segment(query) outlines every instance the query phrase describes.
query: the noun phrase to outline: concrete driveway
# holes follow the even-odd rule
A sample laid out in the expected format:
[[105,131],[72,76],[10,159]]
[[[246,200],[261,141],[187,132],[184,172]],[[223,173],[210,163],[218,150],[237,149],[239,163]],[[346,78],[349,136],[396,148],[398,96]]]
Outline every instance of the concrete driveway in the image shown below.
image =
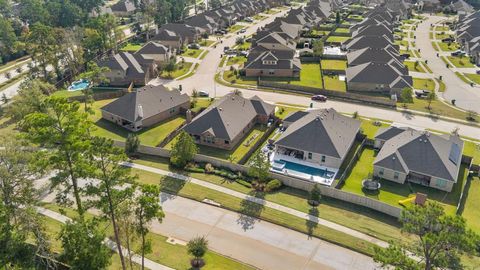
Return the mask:
[[449,102],[453,99],[457,100],[455,105],[465,110],[473,110],[480,114],[480,106],[477,105],[480,103],[480,89],[476,87],[472,87],[464,82],[456,76],[454,72],[446,67],[446,65],[441,58],[436,56],[437,52],[432,46],[431,41],[429,37],[430,27],[431,24],[435,24],[445,19],[445,17],[433,16],[427,16],[427,19],[418,25],[416,32],[415,30],[417,48],[420,49],[420,53],[423,60],[428,60],[428,65],[437,79],[441,75],[446,86],[446,91],[442,94],[444,99]]

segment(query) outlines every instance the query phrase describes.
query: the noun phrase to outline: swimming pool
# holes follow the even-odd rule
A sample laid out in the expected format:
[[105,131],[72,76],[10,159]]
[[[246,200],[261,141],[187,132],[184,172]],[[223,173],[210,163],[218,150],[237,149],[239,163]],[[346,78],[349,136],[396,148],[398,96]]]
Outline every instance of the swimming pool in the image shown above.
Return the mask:
[[84,79],[78,81],[76,81],[71,84],[72,85],[68,87],[68,91],[76,91],[83,90],[89,87],[90,83],[88,80]]
[[321,169],[308,166],[280,159],[281,160],[274,160],[272,166],[272,171],[283,173],[294,176],[309,180],[314,180],[321,183],[329,185],[333,180],[335,176],[336,172],[325,169]]

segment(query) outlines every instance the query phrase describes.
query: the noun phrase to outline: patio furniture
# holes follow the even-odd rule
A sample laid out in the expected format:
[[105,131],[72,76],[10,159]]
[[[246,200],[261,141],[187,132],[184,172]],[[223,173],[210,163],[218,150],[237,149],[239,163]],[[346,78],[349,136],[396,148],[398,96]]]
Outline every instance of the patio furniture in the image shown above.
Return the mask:
[[370,174],[367,178],[362,181],[362,187],[367,190],[375,191],[380,189],[381,185],[380,183],[372,178]]

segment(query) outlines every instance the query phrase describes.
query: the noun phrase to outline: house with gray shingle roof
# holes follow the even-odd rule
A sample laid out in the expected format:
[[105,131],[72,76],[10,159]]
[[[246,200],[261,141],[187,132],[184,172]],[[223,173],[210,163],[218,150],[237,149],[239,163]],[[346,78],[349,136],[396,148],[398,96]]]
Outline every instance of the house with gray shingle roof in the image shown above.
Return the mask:
[[384,63],[389,63],[393,59],[397,65],[402,66],[405,68],[402,63],[396,49],[391,46],[387,46],[386,48],[365,48],[347,53],[347,63],[349,67],[351,67],[371,62]]
[[145,86],[150,80],[156,76],[155,71],[156,65],[153,59],[147,59],[138,54],[132,54],[128,52],[121,52],[111,56],[110,56],[97,62],[100,67],[108,67],[109,71],[104,74],[108,79],[111,86],[127,86],[132,83],[137,86]]
[[170,91],[162,85],[156,86],[149,85],[132,92],[128,93],[101,108],[102,118],[129,130],[136,131],[146,128],[173,117],[181,113],[185,113],[190,107],[190,99],[187,94],[182,94],[176,90]]
[[331,169],[339,169],[355,141],[361,125],[360,121],[343,115],[331,108],[325,109],[293,113],[287,117],[286,129],[275,142],[274,160],[285,160],[315,167],[323,167]]
[[[404,130],[396,135],[390,134],[390,138],[385,141],[374,161],[374,176],[377,177],[402,184],[409,182],[431,187],[445,191],[450,192],[457,181],[461,167],[461,162],[464,143],[458,135],[437,135],[424,131],[419,131],[409,128]],[[391,131],[385,130],[380,130],[377,136],[381,136]]]
[[123,0],[116,3],[110,7],[112,12],[117,16],[129,16],[133,14],[135,12],[136,8],[133,2],[132,2],[128,0]]
[[264,102],[259,97],[255,96],[249,99],[231,93],[218,100],[213,104],[194,118],[193,120],[184,127],[184,130],[193,137],[196,143],[217,148],[226,149],[230,150],[235,148],[252,129],[257,124],[267,124],[269,119],[274,116],[275,110],[275,106]]
[[135,53],[136,55],[140,55],[145,59],[150,59],[154,61],[157,65],[167,61],[170,59],[171,55],[171,49],[166,46],[158,42],[152,41],[150,41],[142,46],[142,48],[136,52]]
[[295,56],[295,50],[270,50],[260,46],[258,46],[251,49],[244,67],[245,72],[247,77],[300,77],[301,66],[300,59]]
[[348,40],[342,44],[342,48],[347,51],[351,51],[366,48],[384,48],[390,45],[396,47],[397,47],[388,36],[382,35],[384,36],[360,36],[362,35],[358,36]]

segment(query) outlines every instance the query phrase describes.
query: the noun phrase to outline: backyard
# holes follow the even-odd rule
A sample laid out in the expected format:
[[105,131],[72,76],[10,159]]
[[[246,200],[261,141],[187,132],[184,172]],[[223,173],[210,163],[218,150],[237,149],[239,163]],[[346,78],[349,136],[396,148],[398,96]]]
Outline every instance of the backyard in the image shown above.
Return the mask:
[[[250,132],[234,149],[230,150],[225,150],[217,148],[202,145],[198,145],[199,153],[205,155],[221,159],[228,160],[232,161],[236,163],[240,161],[254,145],[258,141],[260,140],[267,129],[265,125],[256,125]],[[175,138],[164,147],[167,149],[172,149],[173,146],[177,139]]]
[[340,36],[329,36],[326,41],[328,43],[342,43],[348,40],[349,38],[350,40],[350,37]]
[[344,60],[321,60],[321,65],[323,70],[346,70],[347,66],[347,62]]
[[465,204],[462,215],[466,220],[471,229],[475,231],[478,234],[480,234],[480,212],[478,208],[480,204],[480,180],[479,176],[471,177],[470,183],[465,186],[467,192],[468,190],[466,197]]
[[459,179],[450,193],[411,183],[399,184],[391,181],[380,179],[381,188],[378,192],[367,191],[362,188],[362,181],[367,178],[371,177],[373,174],[373,165],[377,152],[370,148],[364,148],[359,159],[346,179],[344,185],[342,186],[342,190],[373,198],[394,206],[400,207],[399,200],[405,199],[413,196],[418,192],[427,194],[428,199],[438,201],[444,208],[447,213],[452,214],[456,214],[456,209],[460,196],[468,171],[466,167],[462,165],[460,170]]
[[138,43],[126,43],[125,46],[123,46],[120,50],[122,51],[135,52],[141,49],[142,48],[142,44]]

